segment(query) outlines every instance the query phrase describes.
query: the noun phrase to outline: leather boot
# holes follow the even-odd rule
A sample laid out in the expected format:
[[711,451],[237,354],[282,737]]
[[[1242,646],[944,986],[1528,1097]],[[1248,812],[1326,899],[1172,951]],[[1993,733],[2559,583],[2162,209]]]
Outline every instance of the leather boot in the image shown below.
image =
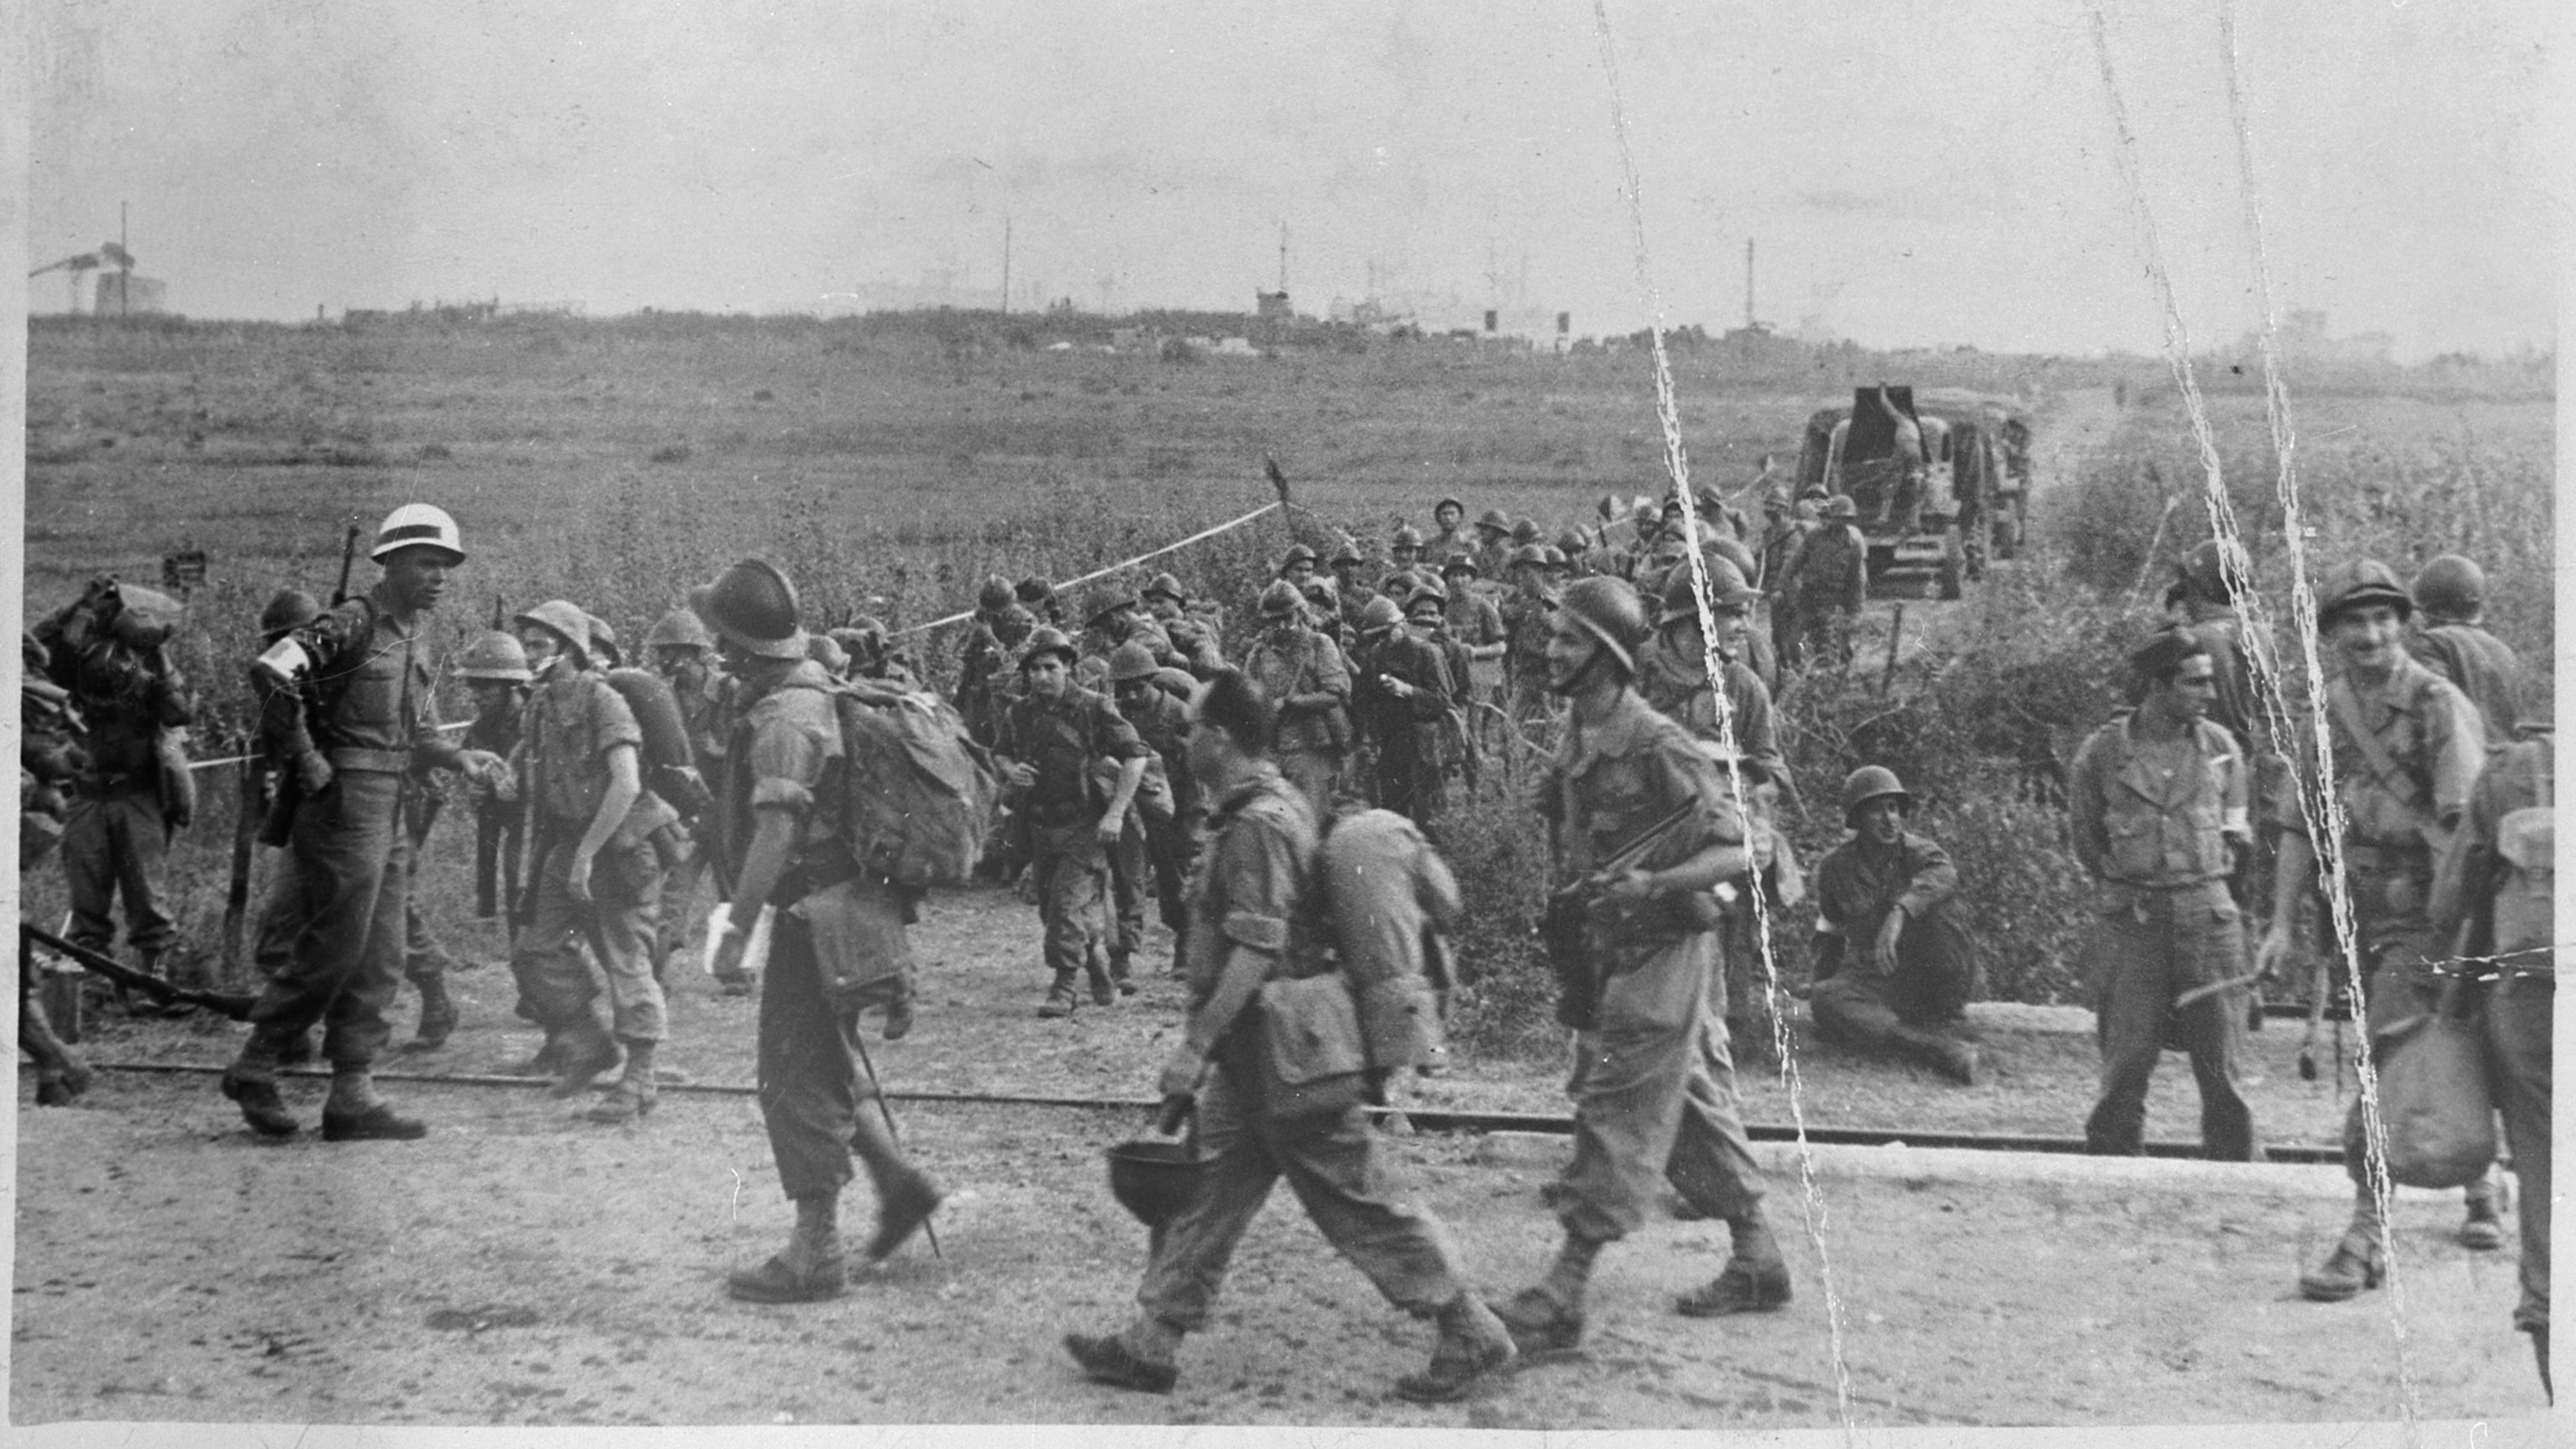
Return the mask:
[[565,1032],[562,1070],[548,1092],[556,1099],[571,1098],[589,1089],[594,1078],[617,1067],[620,1057],[617,1041],[592,1021],[583,1021]]
[[1182,1336],[1180,1330],[1147,1319],[1122,1332],[1098,1336],[1068,1332],[1062,1342],[1091,1381],[1156,1394],[1170,1394],[1177,1378],[1176,1351]]
[[1115,1003],[1117,992],[1109,974],[1101,965],[1098,958],[1094,956],[1085,967],[1092,1004],[1105,1007]]
[[1523,1290],[1506,1303],[1487,1305],[1504,1327],[1518,1354],[1532,1359],[1570,1354],[1579,1347],[1586,1320],[1580,1308],[1569,1305],[1542,1285]]
[[2326,1261],[2318,1267],[2302,1273],[2299,1285],[2302,1296],[2314,1302],[2342,1302],[2356,1296],[2362,1291],[2379,1286],[2384,1272],[2383,1250],[2379,1239],[2349,1230]]
[[82,1038],[82,973],[60,972],[49,969],[43,971],[37,988],[45,1015],[60,1040],[67,1045],[78,1045]]
[[626,1063],[624,1074],[607,1095],[586,1113],[587,1120],[602,1125],[627,1125],[650,1115],[657,1103],[657,1080],[654,1062],[656,1042],[625,1039]]
[[1138,987],[1131,977],[1132,963],[1132,953],[1120,951],[1111,953],[1108,971],[1108,977],[1119,996],[1130,996],[1136,994]]
[[1982,1055],[1977,1045],[1940,1032],[1919,1028],[1899,1028],[1896,1039],[1907,1057],[1965,1086],[1984,1086],[1991,1079]]
[[226,1071],[220,1081],[221,1092],[239,1106],[247,1124],[260,1135],[276,1138],[290,1137],[300,1130],[300,1124],[285,1106],[273,1079],[247,1072],[238,1064]]
[[813,1302],[839,1296],[846,1290],[846,1256],[837,1229],[837,1194],[828,1194],[796,1199],[798,1218],[787,1247],[755,1269],[736,1270],[728,1276],[727,1289],[737,1299],[764,1303]]
[[881,1024],[881,1035],[884,1040],[891,1041],[899,1040],[908,1034],[915,1022],[914,993],[910,981],[898,979],[894,996],[885,1009]]
[[1055,973],[1053,982],[1037,1013],[1042,1018],[1052,1019],[1070,1017],[1077,1010],[1078,1002],[1074,988],[1075,972],[1071,970],[1060,970]]
[[1509,1364],[1519,1354],[1508,1328],[1481,1299],[1470,1293],[1464,1293],[1439,1312],[1440,1336],[1428,1365],[1421,1372],[1398,1379],[1395,1388],[1400,1397],[1417,1402],[1450,1402],[1465,1396],[1478,1379]]
[[2476,1251],[2493,1251],[2501,1248],[2506,1240],[2493,1198],[2473,1198],[2467,1199],[2465,1219],[2456,1234],[2456,1240],[2462,1247]]
[[457,1024],[459,1014],[445,986],[443,977],[432,976],[422,979],[419,984],[422,1002],[415,1038],[401,1049],[408,1053],[428,1052],[441,1049]]

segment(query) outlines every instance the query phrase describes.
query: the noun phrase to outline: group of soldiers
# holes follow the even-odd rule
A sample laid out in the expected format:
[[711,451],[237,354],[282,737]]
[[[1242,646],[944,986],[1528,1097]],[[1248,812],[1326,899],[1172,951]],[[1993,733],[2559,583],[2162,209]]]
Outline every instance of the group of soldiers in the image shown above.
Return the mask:
[[[1211,1182],[1161,1240],[1128,1327],[1066,1342],[1094,1378],[1168,1390],[1180,1339],[1203,1322],[1235,1242],[1281,1174],[1328,1236],[1397,1305],[1441,1324],[1432,1363],[1399,1391],[1448,1399],[1512,1357],[1573,1348],[1600,1249],[1637,1229],[1661,1182],[1734,1233],[1726,1270],[1677,1305],[1689,1315],[1776,1310],[1792,1295],[1737,1109],[1731,1049],[1751,1036],[1764,927],[1813,902],[1816,1027],[1974,1084],[1988,1067],[1963,1018],[1976,967],[1955,909],[1960,869],[1914,822],[1910,792],[1877,765],[1843,781],[1844,842],[1802,872],[1776,814],[1795,793],[1771,711],[1784,662],[1846,648],[1861,556],[1835,562],[1837,498],[1806,521],[1775,492],[1765,533],[1700,495],[1698,570],[1681,500],[1543,545],[1536,526],[1442,500],[1432,540],[1399,528],[1381,572],[1353,545],[1285,554],[1229,660],[1223,614],[1168,573],[1066,597],[1041,580],[986,580],[959,659],[954,707],[1003,787],[990,859],[1040,907],[1048,1018],[1133,993],[1148,898],[1172,933],[1188,1024],[1162,1085],[1174,1119],[1190,1115]],[[266,980],[222,1089],[260,1134],[298,1133],[277,1069],[318,1047],[332,1069],[322,1138],[415,1140],[429,1129],[379,1098],[371,1078],[406,973],[423,994],[418,1045],[435,1048],[455,1021],[409,887],[435,773],[463,778],[478,813],[528,837],[510,964],[561,1097],[625,1068],[590,1118],[631,1124],[653,1111],[666,970],[705,883],[728,904],[708,948],[717,980],[748,994],[747,942],[770,904],[758,1026],[763,1112],[797,1224],[785,1250],[729,1280],[741,1298],[807,1302],[843,1291],[838,1197],[864,1165],[880,1205],[867,1259],[888,1256],[933,1216],[942,1191],[895,1143],[856,1033],[867,1010],[891,1039],[912,1025],[909,946],[921,894],[868,868],[845,843],[835,692],[921,682],[883,623],[808,632],[792,581],[757,559],[730,567],[645,636],[651,669],[624,669],[612,629],[566,599],[534,604],[459,656],[478,711],[460,740],[441,726],[423,627],[466,555],[453,518],[415,503],[384,520],[374,589],[330,607],[283,595],[263,620],[258,743],[278,782],[265,836],[286,852],[260,931]],[[1311,926],[1319,840],[1371,805],[1411,822],[1410,878],[1446,881],[1435,850],[1446,800],[1478,768],[1467,713],[1487,706],[1555,738],[1530,800],[1549,828],[1576,970],[1576,1156],[1546,1194],[1565,1239],[1538,1282],[1494,1304],[1464,1288],[1444,1230],[1384,1182],[1363,1098],[1289,1111],[1260,1039],[1262,988],[1329,969]],[[2479,1013],[2522,1195],[2522,1328],[2547,1341],[2549,722],[2509,649],[2479,628],[2476,566],[2444,557],[2408,585],[2366,559],[2321,586],[2317,614],[2343,668],[2324,696],[2375,1040],[2439,1010]],[[2092,952],[2104,1069],[2086,1140],[2096,1152],[2139,1152],[2149,1076],[2167,1044],[2190,1054],[2212,1156],[2258,1154],[2234,1064],[2246,990],[2283,963],[2318,887],[2291,728],[2236,606],[2247,562],[2213,543],[2184,561],[2169,624],[2132,653],[2133,708],[2088,739],[2069,770],[2074,847],[2101,889]],[[114,889],[147,968],[176,935],[156,905],[158,855],[193,803],[183,747],[191,700],[166,648],[176,609],[147,590],[93,591],[28,637],[27,832],[57,803],[78,943],[105,948]],[[2379,1281],[2386,1236],[2354,1141],[2355,1222],[2304,1292],[2345,1298]],[[2247,855],[2275,853],[2270,929],[2247,951]],[[2464,1243],[2501,1246],[2494,1188],[2471,1187]],[[40,1101],[78,1092],[77,1073],[40,1055]],[[1400,1062],[1365,1073],[1375,1100]]]

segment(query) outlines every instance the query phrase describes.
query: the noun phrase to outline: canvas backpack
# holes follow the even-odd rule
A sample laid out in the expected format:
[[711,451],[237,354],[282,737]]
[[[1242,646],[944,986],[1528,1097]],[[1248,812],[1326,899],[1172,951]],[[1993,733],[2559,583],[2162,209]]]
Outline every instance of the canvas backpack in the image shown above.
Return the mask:
[[841,774],[840,829],[856,862],[906,888],[968,885],[989,836],[999,796],[999,781],[988,750],[972,740],[954,706],[928,691],[837,685],[830,690],[846,756]]

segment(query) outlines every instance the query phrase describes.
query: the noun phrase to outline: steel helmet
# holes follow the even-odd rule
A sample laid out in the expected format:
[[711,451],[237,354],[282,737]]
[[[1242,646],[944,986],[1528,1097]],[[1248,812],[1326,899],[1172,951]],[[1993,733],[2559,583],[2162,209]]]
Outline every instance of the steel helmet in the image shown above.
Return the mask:
[[313,621],[321,614],[320,604],[312,595],[299,589],[287,588],[276,594],[262,611],[258,623],[259,630],[264,637],[271,640]]
[[1553,545],[1542,547],[1542,566],[1548,569],[1569,569],[1574,566],[1572,560],[1565,551]]
[[1428,596],[1444,605],[1450,600],[1450,590],[1441,578],[1426,570],[1415,575],[1414,585],[1403,604],[1409,613],[1413,604]]
[[1074,664],[1075,682],[1086,689],[1095,689],[1107,679],[1108,669],[1107,661],[1100,655],[1083,655]]
[[1589,549],[1591,541],[1587,534],[1580,529],[1569,528],[1560,534],[1556,541],[1555,546],[1564,552],[1569,558],[1580,555]]
[[2188,553],[2178,568],[2184,584],[2204,599],[2219,603],[2234,598],[2234,591],[2228,582],[2229,564],[2232,559],[2235,576],[2251,580],[2251,563],[2243,548],[2232,540],[2214,538],[2204,541]]
[[1463,501],[1455,497],[1443,497],[1436,503],[1433,512],[1435,521],[1441,511],[1445,509],[1455,508],[1463,518],[1466,510]]
[[987,575],[979,587],[977,601],[979,609],[986,612],[996,612],[1011,605],[1016,600],[1012,585],[1008,579],[998,574]]
[[852,666],[871,660],[875,652],[866,631],[854,624],[830,629],[825,635],[840,651]]
[[1041,625],[1031,632],[1022,650],[1018,666],[1023,672],[1037,659],[1049,653],[1059,655],[1068,669],[1077,666],[1081,657],[1077,648],[1063,631],[1049,625]]
[[1390,549],[1420,549],[1424,543],[1423,535],[1419,530],[1409,525],[1405,525],[1397,528],[1391,538]]
[[491,630],[480,634],[466,647],[454,670],[455,675],[465,679],[528,683],[533,679],[524,650],[518,640],[506,630]]
[[1311,566],[1319,562],[1315,550],[1302,543],[1291,546],[1283,555],[1276,571],[1277,575],[1284,575],[1292,568],[1301,562]]
[[593,656],[603,668],[618,668],[622,663],[622,652],[617,645],[614,631],[607,622],[595,615],[586,615],[588,634]]
[[1375,633],[1391,628],[1403,621],[1403,611],[1391,597],[1380,595],[1370,599],[1363,607],[1359,617],[1358,626],[1362,633]]
[[382,521],[369,557],[380,562],[399,549],[415,546],[435,546],[451,555],[450,564],[461,564],[466,558],[457,524],[445,511],[432,505],[415,503],[397,507]]
[[693,609],[682,607],[667,611],[648,632],[644,642],[647,648],[682,647],[713,649],[716,640]]
[[1834,494],[1826,501],[1823,511],[1825,517],[1833,519],[1850,519],[1857,516],[1857,506],[1849,494]]
[[1488,510],[1476,520],[1475,527],[1481,530],[1488,530],[1509,535],[1512,529],[1512,521],[1506,513],[1497,508]]
[[[1711,558],[1706,560],[1713,609],[1745,611],[1762,596],[1749,586],[1740,570],[1725,558]],[[1694,585],[1690,570],[1685,566],[1671,570],[1662,592],[1658,625],[1669,625],[1697,618]]]
[[1546,551],[1543,545],[1532,542],[1521,544],[1514,549],[1509,558],[1509,567],[1516,568],[1523,565],[1533,565],[1544,566],[1546,562]]
[[1082,617],[1087,626],[1098,627],[1105,616],[1117,611],[1139,606],[1142,601],[1134,591],[1120,583],[1104,583],[1096,586],[1084,600]]
[[1292,615],[1298,612],[1301,604],[1301,596],[1296,586],[1284,579],[1277,579],[1262,592],[1259,601],[1259,610],[1264,617],[1275,618]]
[[2378,560],[2365,558],[2331,569],[2316,588],[2319,626],[2331,627],[2342,611],[2365,605],[2385,604],[2394,608],[2400,621],[2410,618],[2414,602],[2391,570]]
[[1332,566],[1337,568],[1346,563],[1356,566],[1364,562],[1364,557],[1354,540],[1344,539],[1335,550],[1329,561]]
[[1481,567],[1473,556],[1464,552],[1451,554],[1441,567],[1441,572],[1444,577],[1451,574],[1462,573],[1481,578]]
[[1015,598],[1021,603],[1033,609],[1054,597],[1054,587],[1042,577],[1032,575],[1022,579],[1014,587]]
[[1110,655],[1108,661],[1108,676],[1113,683],[1153,678],[1160,667],[1150,647],[1141,640],[1131,639],[1119,645]]
[[1516,544],[1527,544],[1541,541],[1542,536],[1540,527],[1534,518],[1523,518],[1515,523],[1511,530],[1511,535]]
[[1870,765],[1856,770],[1847,777],[1842,789],[1842,800],[1847,828],[1857,828],[1857,814],[1860,807],[1874,800],[1892,796],[1902,801],[1909,814],[1913,801],[1894,772],[1882,766]]
[[2416,575],[2411,590],[2414,602],[2428,613],[2452,617],[2465,617],[2477,614],[2483,606],[2484,572],[2474,561],[2458,554],[2445,554],[2432,559]]
[[800,621],[800,605],[795,587],[782,571],[765,560],[754,558],[737,562],[722,573],[710,588],[703,616],[716,633],[755,657],[796,661],[808,657]]
[[1751,553],[1740,540],[1730,536],[1722,536],[1707,541],[1705,552],[1734,565],[1738,573],[1748,580],[1757,568]]
[[589,614],[568,601],[558,599],[547,601],[512,616],[512,625],[531,624],[541,626],[555,635],[562,644],[588,660],[593,649]]
[[1635,588],[1625,580],[1605,576],[1581,579],[1567,587],[1560,601],[1560,611],[1609,650],[1626,674],[1635,675],[1635,651],[1651,632],[1646,613]]
[[1141,592],[1142,596],[1149,599],[1158,595],[1170,599],[1177,604],[1186,604],[1188,597],[1178,577],[1168,571],[1154,576]]

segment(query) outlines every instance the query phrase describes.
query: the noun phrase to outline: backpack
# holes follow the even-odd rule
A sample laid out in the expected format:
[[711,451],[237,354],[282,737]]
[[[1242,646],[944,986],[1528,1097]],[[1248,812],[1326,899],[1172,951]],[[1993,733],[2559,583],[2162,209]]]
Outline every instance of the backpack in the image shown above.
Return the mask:
[[970,738],[958,713],[947,701],[930,692],[837,686],[830,691],[844,746],[840,819],[844,840],[856,862],[906,888],[969,884],[990,833],[999,796],[999,782],[989,752]]
[[695,821],[712,799],[697,770],[685,722],[675,693],[667,680],[647,670],[619,667],[604,672],[607,681],[627,704],[643,734],[638,763],[644,786],[670,804],[684,820]]

